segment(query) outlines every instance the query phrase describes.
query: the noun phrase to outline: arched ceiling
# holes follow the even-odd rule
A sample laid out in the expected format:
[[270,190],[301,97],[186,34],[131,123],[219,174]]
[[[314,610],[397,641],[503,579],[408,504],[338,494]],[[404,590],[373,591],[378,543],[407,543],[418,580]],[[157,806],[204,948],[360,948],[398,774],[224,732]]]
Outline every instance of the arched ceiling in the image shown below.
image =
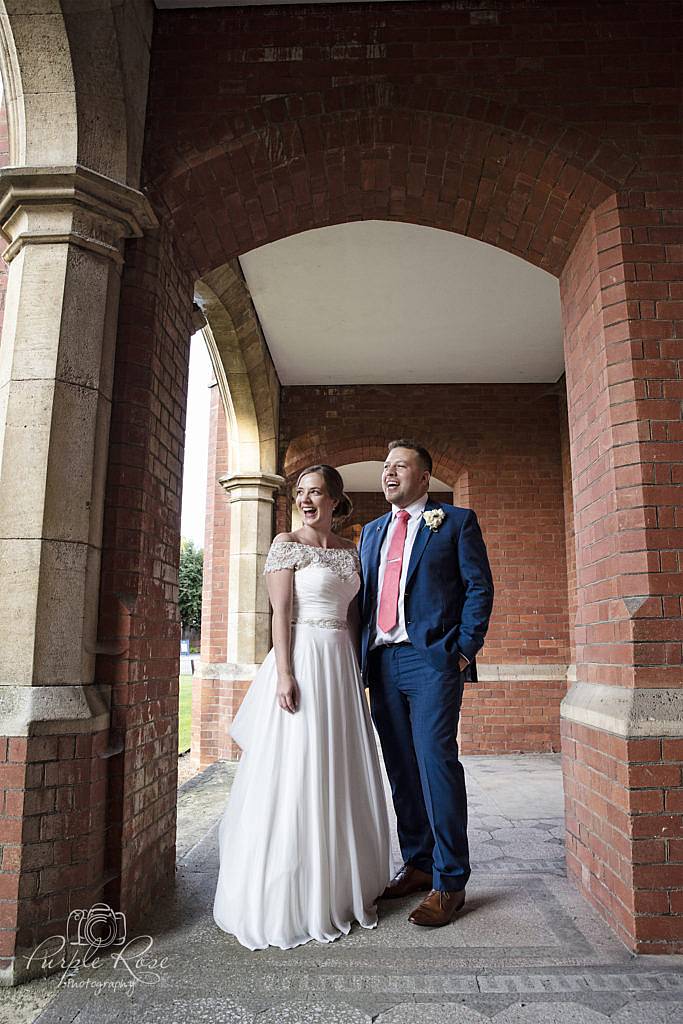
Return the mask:
[[522,383],[555,382],[564,372],[559,287],[556,277],[505,251],[463,235],[424,226],[388,221],[359,221],[306,231],[265,245],[240,256],[242,269],[280,380],[285,385],[405,383]]

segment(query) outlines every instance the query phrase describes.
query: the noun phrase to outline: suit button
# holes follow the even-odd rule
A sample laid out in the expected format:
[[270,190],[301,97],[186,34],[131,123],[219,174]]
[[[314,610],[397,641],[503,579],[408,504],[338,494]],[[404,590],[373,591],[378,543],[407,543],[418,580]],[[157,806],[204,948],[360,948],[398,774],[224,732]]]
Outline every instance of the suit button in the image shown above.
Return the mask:
[[412,624],[412,620],[407,620],[406,623],[406,625],[408,625]]

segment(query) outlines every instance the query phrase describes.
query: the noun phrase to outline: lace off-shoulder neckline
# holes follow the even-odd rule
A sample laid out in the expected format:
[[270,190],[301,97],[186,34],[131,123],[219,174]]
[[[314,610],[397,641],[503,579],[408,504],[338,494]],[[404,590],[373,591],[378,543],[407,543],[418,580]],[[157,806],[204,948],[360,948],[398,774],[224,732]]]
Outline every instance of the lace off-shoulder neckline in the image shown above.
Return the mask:
[[329,547],[325,548],[317,545],[307,544],[303,542],[286,540],[286,541],[272,542],[272,546],[276,547],[288,545],[295,545],[301,547],[319,551],[345,551],[357,553],[357,550],[355,546],[343,547]]
[[316,563],[328,568],[344,581],[348,579],[359,569],[359,559],[356,547],[332,548],[323,548],[297,541],[281,541],[272,543],[267,556],[264,573],[286,568],[297,570]]

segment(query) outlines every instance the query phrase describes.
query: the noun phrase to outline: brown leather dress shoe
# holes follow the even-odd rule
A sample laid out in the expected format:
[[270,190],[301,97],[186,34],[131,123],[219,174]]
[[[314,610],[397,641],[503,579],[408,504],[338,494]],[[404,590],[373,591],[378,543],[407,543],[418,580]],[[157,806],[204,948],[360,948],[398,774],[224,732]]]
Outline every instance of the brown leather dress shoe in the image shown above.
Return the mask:
[[432,889],[428,895],[409,916],[408,920],[415,925],[434,927],[439,927],[450,923],[457,912],[461,910],[465,903],[465,891],[442,891]]
[[401,869],[389,883],[379,899],[387,899],[400,898],[421,891],[428,891],[432,884],[432,875],[408,863],[404,865]]

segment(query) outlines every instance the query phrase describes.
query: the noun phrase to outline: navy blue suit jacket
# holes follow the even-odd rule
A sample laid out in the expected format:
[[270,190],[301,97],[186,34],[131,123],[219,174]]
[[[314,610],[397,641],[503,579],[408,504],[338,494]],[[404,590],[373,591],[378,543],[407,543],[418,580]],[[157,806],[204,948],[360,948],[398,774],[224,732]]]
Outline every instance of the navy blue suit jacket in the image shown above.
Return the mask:
[[[438,530],[432,531],[423,520],[416,535],[409,562],[404,601],[406,628],[410,642],[437,671],[450,671],[457,665],[461,653],[472,662],[483,643],[492,609],[494,588],[485,545],[476,515],[472,510],[428,499],[425,510],[442,509],[446,516]],[[362,574],[359,604],[362,625],[361,642],[361,661],[363,676],[367,681],[367,655],[378,603],[378,574],[381,548],[392,514],[391,508],[388,513],[363,527],[359,544]]]

